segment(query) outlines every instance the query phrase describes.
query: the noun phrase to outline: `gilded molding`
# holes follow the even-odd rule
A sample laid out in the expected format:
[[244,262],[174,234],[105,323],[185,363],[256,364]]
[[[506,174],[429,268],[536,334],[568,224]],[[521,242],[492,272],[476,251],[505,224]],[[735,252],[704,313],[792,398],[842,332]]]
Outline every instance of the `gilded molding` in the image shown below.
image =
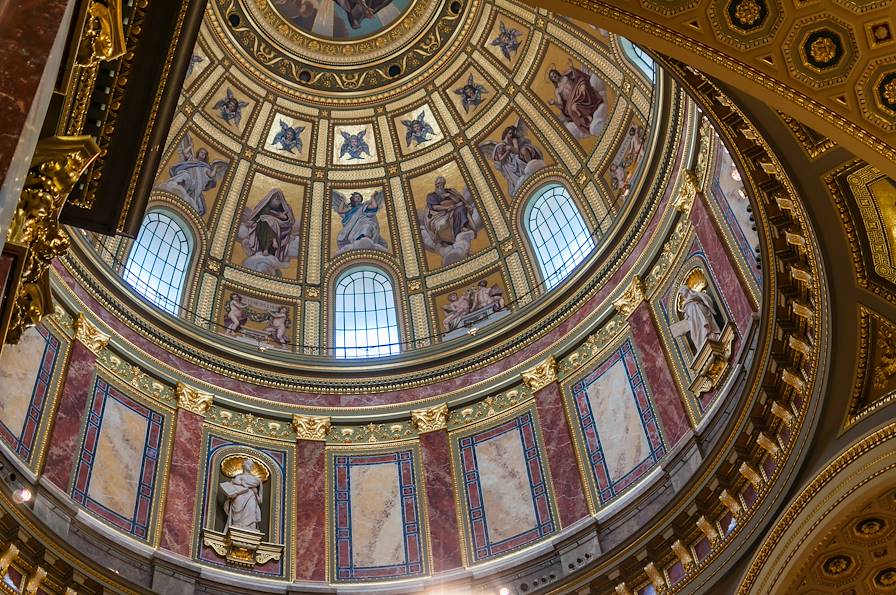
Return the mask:
[[689,169],[683,171],[683,178],[678,193],[672,203],[674,208],[686,216],[690,214],[695,199],[700,190],[700,182],[696,171]]
[[111,337],[107,334],[101,332],[83,313],[79,313],[73,322],[74,337],[95,354],[99,355],[100,352],[106,348]]
[[320,416],[302,415],[294,414],[292,420],[292,426],[298,440],[325,441],[330,430],[331,426],[331,418],[327,416]]
[[0,558],[0,573],[5,573],[9,567],[13,560],[15,560],[19,553],[19,548],[14,543],[10,543]]
[[521,373],[522,381],[533,393],[538,391],[552,383],[557,381],[559,368],[558,363],[554,356],[550,356],[534,367]]
[[419,433],[426,433],[446,429],[449,415],[449,410],[447,404],[442,404],[434,408],[419,410],[412,410],[410,413],[412,423]]
[[204,417],[213,403],[214,398],[211,393],[204,392],[194,387],[179,382],[176,387],[177,407]]
[[613,302],[614,308],[621,314],[627,317],[631,315],[635,310],[646,298],[644,283],[640,276],[635,276],[632,280],[630,284],[619,298]]

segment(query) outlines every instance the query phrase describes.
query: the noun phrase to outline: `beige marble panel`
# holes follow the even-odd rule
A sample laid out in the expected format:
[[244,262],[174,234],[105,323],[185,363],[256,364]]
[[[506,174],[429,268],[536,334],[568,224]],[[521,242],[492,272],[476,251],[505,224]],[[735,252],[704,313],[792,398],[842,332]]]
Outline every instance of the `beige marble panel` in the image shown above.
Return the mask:
[[108,397],[106,404],[93,467],[88,488],[88,496],[97,502],[127,518],[132,518],[138,493],[139,477],[148,427],[148,420],[114,399]]
[[17,345],[5,345],[0,360],[0,384],[3,388],[4,397],[0,399],[0,420],[14,435],[19,436],[23,430],[41,363],[46,341],[34,327],[24,333]]
[[392,463],[385,464],[352,466],[350,471],[351,499],[352,555],[354,566],[366,567],[399,564],[406,562],[403,535],[401,501],[399,487],[398,466]]
[[518,431],[509,431],[476,446],[476,455],[490,542],[501,541],[532,529],[538,524],[532,496],[521,439]]
[[642,424],[633,392],[626,373],[624,360],[620,360],[612,366],[596,381],[589,386],[587,392],[599,437],[611,479],[616,481],[630,471],[648,456],[650,452],[648,438]]

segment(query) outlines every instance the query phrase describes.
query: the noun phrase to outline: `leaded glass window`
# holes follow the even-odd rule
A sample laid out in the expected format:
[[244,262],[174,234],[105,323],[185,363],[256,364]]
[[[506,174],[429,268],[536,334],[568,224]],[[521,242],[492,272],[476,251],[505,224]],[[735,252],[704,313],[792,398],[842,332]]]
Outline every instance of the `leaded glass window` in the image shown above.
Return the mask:
[[177,315],[192,247],[192,240],[184,225],[165,212],[155,211],[146,215],[141,226],[138,237],[131,250],[124,268],[123,277],[126,282],[147,299],[162,309]]
[[334,336],[335,355],[339,358],[356,358],[381,356],[399,353],[399,333],[393,288],[390,278],[379,270],[371,267],[350,269],[341,275],[336,282],[335,295],[335,313]]
[[557,285],[579,265],[595,247],[595,242],[578,209],[565,187],[559,184],[553,184],[543,188],[531,202],[527,212],[526,228],[547,289],[551,289]]

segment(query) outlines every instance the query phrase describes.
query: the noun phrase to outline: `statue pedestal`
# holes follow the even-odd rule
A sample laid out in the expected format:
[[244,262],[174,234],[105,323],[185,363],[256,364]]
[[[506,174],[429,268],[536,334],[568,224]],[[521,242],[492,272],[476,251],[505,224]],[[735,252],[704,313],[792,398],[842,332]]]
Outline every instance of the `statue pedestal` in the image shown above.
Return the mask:
[[694,374],[694,378],[689,387],[692,393],[699,398],[702,393],[710,391],[717,386],[729,367],[730,360],[735,333],[732,325],[728,322],[723,329],[718,340],[707,340],[702,347],[689,367]]
[[203,529],[203,543],[214,550],[218,555],[226,559],[229,564],[251,568],[256,565],[264,564],[272,560],[280,560],[284,549],[284,545],[263,542],[263,533],[243,528],[230,527],[226,533],[222,533],[208,529]]

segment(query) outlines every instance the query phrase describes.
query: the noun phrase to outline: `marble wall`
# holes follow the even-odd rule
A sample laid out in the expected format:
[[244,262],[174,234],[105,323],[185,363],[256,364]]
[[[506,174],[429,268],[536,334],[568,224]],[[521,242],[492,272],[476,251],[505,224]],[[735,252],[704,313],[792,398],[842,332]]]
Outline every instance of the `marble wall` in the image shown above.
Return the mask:
[[83,431],[71,494],[73,499],[100,519],[141,540],[151,541],[153,508],[160,481],[159,465],[162,460],[164,416],[118,390],[98,376],[95,381]]
[[534,411],[529,411],[489,429],[457,437],[454,442],[456,471],[462,479],[462,514],[464,518],[470,562],[477,562],[521,548],[550,534],[557,530],[556,516],[545,471],[541,446],[537,431]]
[[587,468],[592,491],[600,504],[606,504],[645,475],[664,454],[666,450],[638,357],[634,350],[631,339],[627,339],[607,356],[589,373],[569,386],[567,393],[576,418],[577,441]]
[[334,558],[332,579],[336,581],[359,581],[375,579],[395,579],[419,576],[429,573],[425,550],[425,527],[421,521],[417,473],[420,458],[414,449],[394,452],[363,454],[331,453],[329,457],[332,511],[331,546]]
[[42,419],[44,412],[51,410],[55,392],[60,382],[61,366],[64,356],[61,340],[44,327],[34,327],[25,332],[17,345],[5,345],[0,359],[0,384],[3,388],[3,397],[0,401],[0,439],[27,465],[32,466],[42,441],[38,438],[46,426],[47,420]]

